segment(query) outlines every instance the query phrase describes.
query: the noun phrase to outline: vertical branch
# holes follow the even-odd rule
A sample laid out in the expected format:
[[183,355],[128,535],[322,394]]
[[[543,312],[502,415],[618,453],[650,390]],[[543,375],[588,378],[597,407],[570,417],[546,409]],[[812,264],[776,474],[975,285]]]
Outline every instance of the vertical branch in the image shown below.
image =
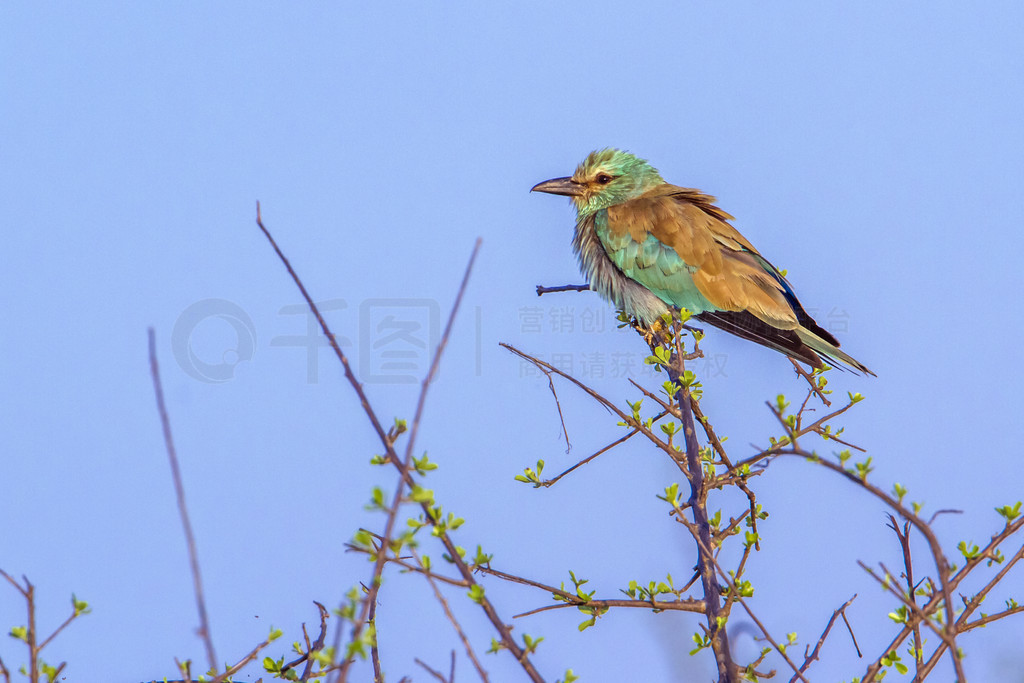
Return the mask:
[[[38,683],[39,679],[38,662],[40,649],[37,644],[34,597],[34,587],[25,575],[21,575],[25,583],[24,588],[12,577],[4,571],[0,569],[0,575],[16,588],[25,600],[28,614],[28,622],[27,631],[24,635],[24,641],[29,649],[30,665],[28,676],[30,683]],[[4,677],[6,681],[10,680],[8,671],[0,661],[0,672]],[[24,668],[20,672],[25,675]],[[14,636],[13,630],[10,635]]]
[[[384,676],[380,659],[376,627],[376,595],[374,595],[372,601],[368,599],[363,603],[370,606],[367,621],[374,629],[373,638],[371,645],[371,660],[374,673],[374,683],[384,683]],[[375,574],[373,578],[374,584],[378,586],[382,580],[382,575]],[[387,553],[387,538],[381,545],[381,553]],[[399,482],[399,492],[404,488],[403,482]],[[346,665],[353,660],[350,659],[346,661]]]
[[149,360],[158,409],[162,425],[164,439],[170,463],[177,501],[186,540],[189,555],[195,595],[200,621],[199,632],[204,643],[211,670],[216,670],[218,665],[209,625],[195,540],[186,504],[183,484],[164,398],[156,351],[155,331],[150,327],[148,331],[149,353]]
[[674,336],[675,346],[673,361],[668,368],[670,378],[679,389],[676,395],[684,433],[686,463],[685,474],[691,487],[688,503],[694,522],[698,553],[698,568],[704,595],[705,610],[711,642],[719,673],[719,683],[733,683],[735,679],[735,665],[732,659],[726,628],[718,621],[721,614],[721,587],[718,581],[713,553],[711,531],[706,504],[707,493],[694,422],[690,392],[682,380],[684,373],[684,356],[680,337],[683,330],[677,325]]
[[39,649],[37,645],[37,638],[35,618],[34,591],[34,586],[28,581],[27,577],[23,575],[26,587],[25,595],[28,611],[28,625],[27,640],[31,658],[30,665],[30,683],[38,683],[39,679],[39,673],[38,669],[39,659]]
[[[896,534],[900,543],[904,558],[905,576],[907,584],[907,598],[911,605],[912,612],[918,610],[916,591],[917,587],[914,581],[914,577],[909,536],[910,530],[910,521],[905,521],[901,531],[894,515],[889,514],[890,526]],[[921,633],[920,622],[913,621],[914,655],[915,670],[920,678],[920,672],[923,661],[923,643]]]
[[318,608],[321,622],[319,635],[316,641],[311,647],[307,646],[306,658],[307,658],[300,681],[304,682],[309,681],[312,673],[312,668],[314,661],[314,653],[321,651],[324,646],[327,628],[326,624],[329,614],[326,608],[318,602],[314,602]]

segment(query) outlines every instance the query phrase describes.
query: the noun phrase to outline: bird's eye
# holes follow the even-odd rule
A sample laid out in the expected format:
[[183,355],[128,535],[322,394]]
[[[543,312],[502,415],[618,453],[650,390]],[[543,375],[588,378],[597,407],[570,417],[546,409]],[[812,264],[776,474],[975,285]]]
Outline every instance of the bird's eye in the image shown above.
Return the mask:
[[605,185],[609,183],[613,180],[612,176],[603,173],[598,175],[596,179],[599,184]]

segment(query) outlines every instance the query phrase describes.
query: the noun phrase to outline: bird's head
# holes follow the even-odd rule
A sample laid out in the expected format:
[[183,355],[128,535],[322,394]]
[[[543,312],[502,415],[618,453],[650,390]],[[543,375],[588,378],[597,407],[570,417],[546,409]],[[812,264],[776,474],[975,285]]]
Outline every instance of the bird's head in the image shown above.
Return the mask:
[[591,153],[577,168],[572,176],[548,180],[534,186],[531,191],[536,191],[567,196],[571,198],[580,216],[586,216],[601,210],[633,199],[664,182],[658,171],[645,160],[627,152],[615,149],[604,149]]

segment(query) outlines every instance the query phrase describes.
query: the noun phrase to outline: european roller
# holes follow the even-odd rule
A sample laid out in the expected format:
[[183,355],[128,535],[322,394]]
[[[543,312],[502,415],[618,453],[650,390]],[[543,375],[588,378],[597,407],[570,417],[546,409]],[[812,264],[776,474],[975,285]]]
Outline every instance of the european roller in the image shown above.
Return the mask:
[[840,343],[807,314],[786,278],[728,222],[734,218],[714,205],[715,198],[700,191],[668,184],[648,161],[616,148],[592,152],[570,177],[556,178],[537,184],[531,190],[570,197],[578,214],[573,244],[582,273],[598,294],[646,326],[653,327],[666,312],[685,308],[697,319],[820,369],[823,358],[874,375],[868,368],[838,348]]

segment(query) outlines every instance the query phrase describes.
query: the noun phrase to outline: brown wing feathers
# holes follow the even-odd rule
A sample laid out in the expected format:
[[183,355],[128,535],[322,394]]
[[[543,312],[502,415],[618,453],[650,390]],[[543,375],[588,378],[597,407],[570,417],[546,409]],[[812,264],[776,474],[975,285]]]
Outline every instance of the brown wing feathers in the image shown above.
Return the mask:
[[608,208],[609,224],[620,234],[628,233],[632,240],[641,244],[651,235],[673,250],[690,268],[690,275],[698,291],[716,310],[706,310],[696,315],[698,319],[743,338],[777,350],[814,367],[821,367],[823,351],[817,351],[804,342],[810,333],[838,350],[838,342],[808,315],[783,277],[729,222],[733,217],[714,205],[714,198],[695,190],[664,184],[640,197]]
[[637,207],[633,217],[648,216],[643,226],[634,224],[629,227],[634,240],[646,238],[638,231],[646,229],[663,243],[672,247],[683,260],[697,269],[691,274],[698,289],[718,310],[699,313],[698,319],[745,339],[773,348],[815,367],[822,367],[822,358],[801,340],[795,330],[801,326],[837,347],[839,342],[808,315],[778,271],[728,222],[733,217],[714,205],[714,198],[695,190],[667,185],[638,200],[646,205]]

